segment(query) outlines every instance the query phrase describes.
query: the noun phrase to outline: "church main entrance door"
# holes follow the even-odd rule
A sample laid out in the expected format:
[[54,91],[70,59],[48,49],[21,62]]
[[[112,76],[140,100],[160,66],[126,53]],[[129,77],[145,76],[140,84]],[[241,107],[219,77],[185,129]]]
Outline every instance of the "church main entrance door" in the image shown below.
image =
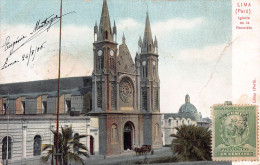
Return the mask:
[[124,127],[124,150],[130,149],[131,150],[132,150],[133,140],[133,124],[131,122],[127,122]]

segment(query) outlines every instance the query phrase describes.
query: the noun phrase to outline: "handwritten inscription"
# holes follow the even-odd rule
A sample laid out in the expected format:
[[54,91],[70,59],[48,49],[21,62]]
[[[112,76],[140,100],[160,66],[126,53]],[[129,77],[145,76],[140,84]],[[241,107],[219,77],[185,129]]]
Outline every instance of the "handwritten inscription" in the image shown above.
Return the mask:
[[12,54],[13,50],[15,45],[22,41],[22,40],[26,38],[26,36],[22,35],[23,36],[18,36],[16,40],[11,42],[10,41],[10,36],[6,37],[5,44],[3,46],[6,48],[3,50],[8,51],[6,50],[11,49],[10,54]]
[[47,41],[43,42],[40,46],[37,46],[33,49],[31,45],[30,48],[29,52],[24,54],[23,56],[22,54],[21,60],[14,60],[13,62],[9,63],[8,62],[9,58],[6,58],[6,60],[3,66],[2,65],[2,69],[4,69],[12,65],[21,61],[27,60],[27,67],[29,64],[31,58],[31,61],[34,61],[36,54],[40,51],[45,48],[44,45],[46,42]]
[[[32,34],[44,28],[46,28],[47,32],[48,32],[52,25],[54,21],[58,20],[59,19],[61,18],[57,15],[54,16],[54,14],[52,15],[47,18],[45,18],[42,22],[40,19],[37,21],[35,26],[33,32],[29,33]],[[55,17],[52,17],[53,16]]]
[[[8,56],[6,58],[4,63],[1,68],[1,70],[5,69],[15,64],[20,62],[25,61],[27,62],[27,66],[29,65],[30,61],[34,61],[35,58],[37,53],[38,53],[44,49],[47,42],[48,41],[43,41],[42,43],[35,46],[34,45],[30,45],[28,46],[29,48],[27,52],[25,53],[19,54],[15,56],[13,55],[17,54],[16,52],[20,49],[26,45],[31,41],[36,38],[44,32],[48,32],[52,26],[59,22],[61,17],[53,14],[48,17],[44,19],[40,20],[42,19],[37,20],[37,21],[31,33],[30,33],[26,35],[25,34],[17,36],[16,39],[12,39],[14,38],[10,36],[7,36],[4,43],[1,47],[4,47],[4,52],[7,52]],[[63,13],[62,17],[76,12],[74,11],[66,13],[64,15]],[[10,60],[12,59],[10,58],[16,58],[14,59]]]

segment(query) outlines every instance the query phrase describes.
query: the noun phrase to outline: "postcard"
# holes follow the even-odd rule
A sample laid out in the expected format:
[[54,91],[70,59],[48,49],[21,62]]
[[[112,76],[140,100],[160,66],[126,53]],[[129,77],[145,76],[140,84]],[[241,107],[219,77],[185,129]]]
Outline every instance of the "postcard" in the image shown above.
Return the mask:
[[[128,161],[151,162],[162,163],[162,160],[154,160],[154,156],[164,152],[167,158],[175,155],[171,161],[195,161],[212,160],[212,155],[205,154],[203,147],[196,151],[195,157],[183,156],[183,151],[177,147],[182,129],[203,128],[209,132],[218,131],[225,123],[212,130],[212,124],[224,113],[218,111],[218,105],[224,106],[255,107],[254,113],[244,108],[238,118],[244,120],[247,113],[255,116],[246,116],[255,123],[249,123],[245,134],[249,135],[249,129],[253,129],[255,138],[244,138],[242,142],[231,142],[224,138],[222,146],[238,146],[244,144],[255,145],[253,159],[247,154],[244,159],[216,159],[221,160],[233,160],[232,164],[259,164],[258,107],[260,103],[260,19],[259,15],[260,4],[259,0],[123,0],[1,0],[0,5],[0,163],[5,164],[24,162],[31,163],[43,161],[43,157],[55,148],[43,148],[48,144],[54,145],[55,137],[52,133],[59,129],[73,130],[70,135],[87,147],[81,158],[83,162],[102,163],[102,161],[115,159],[123,155],[131,155]],[[85,149],[72,148],[70,151],[75,154]],[[53,163],[55,157],[50,154],[46,162]],[[69,164],[70,159],[58,159],[62,164]],[[91,158],[83,158],[85,153]],[[209,140],[209,151],[212,151]],[[240,113],[236,109],[233,113]],[[242,150],[239,156],[243,157]],[[249,141],[254,139],[255,143]]]

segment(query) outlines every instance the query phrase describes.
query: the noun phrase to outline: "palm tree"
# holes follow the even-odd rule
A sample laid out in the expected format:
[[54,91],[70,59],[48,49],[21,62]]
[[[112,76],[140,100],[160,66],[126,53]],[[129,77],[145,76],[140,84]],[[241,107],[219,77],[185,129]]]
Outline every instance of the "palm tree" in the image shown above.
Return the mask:
[[[87,149],[85,145],[79,142],[79,139],[86,137],[86,135],[81,135],[77,134],[77,136],[72,137],[73,132],[71,126],[70,126],[66,128],[61,127],[61,133],[59,133],[59,152],[57,153],[61,153],[61,157],[58,161],[62,161],[64,165],[68,165],[68,161],[70,160],[74,160],[75,162],[79,162],[83,165],[84,165],[83,159],[79,156],[82,155],[86,157],[90,157],[89,156],[87,152]],[[42,151],[47,151],[47,153],[45,156],[41,157],[41,160],[46,163],[50,157],[51,155],[53,159],[53,153],[56,153],[55,140],[54,140],[54,144],[43,144],[42,147]],[[51,130],[54,135],[54,139],[55,139],[56,135],[56,131]]]
[[172,140],[171,149],[174,155],[176,154],[177,159],[180,161],[192,161],[207,160],[211,160],[211,131],[202,127],[198,127],[193,125],[184,125],[176,128],[178,133],[170,135],[175,138]]

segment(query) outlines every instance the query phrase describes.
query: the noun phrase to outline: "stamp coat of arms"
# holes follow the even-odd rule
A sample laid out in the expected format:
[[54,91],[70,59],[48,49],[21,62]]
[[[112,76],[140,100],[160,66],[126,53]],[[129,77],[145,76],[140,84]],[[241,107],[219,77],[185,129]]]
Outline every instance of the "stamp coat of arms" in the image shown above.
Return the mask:
[[212,108],[212,115],[213,123],[212,132],[213,136],[212,137],[212,149],[213,153],[212,154],[213,160],[228,160],[232,161],[241,160],[257,160],[258,154],[258,124],[257,126],[258,117],[257,106],[251,105],[214,105]]

